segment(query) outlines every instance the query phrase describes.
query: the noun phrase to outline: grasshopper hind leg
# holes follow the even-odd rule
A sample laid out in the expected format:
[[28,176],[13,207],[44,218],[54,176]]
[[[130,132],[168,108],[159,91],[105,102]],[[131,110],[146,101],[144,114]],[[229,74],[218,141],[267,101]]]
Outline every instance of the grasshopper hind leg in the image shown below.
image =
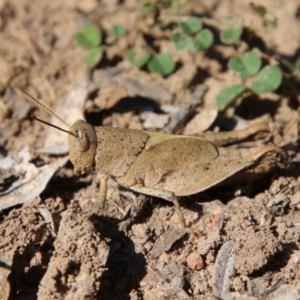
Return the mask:
[[170,201],[174,203],[176,212],[179,218],[179,220],[182,226],[185,227],[186,227],[182,212],[178,199],[178,197],[172,192],[164,190],[150,188],[144,187],[130,187],[131,190],[144,194],[164,199]]

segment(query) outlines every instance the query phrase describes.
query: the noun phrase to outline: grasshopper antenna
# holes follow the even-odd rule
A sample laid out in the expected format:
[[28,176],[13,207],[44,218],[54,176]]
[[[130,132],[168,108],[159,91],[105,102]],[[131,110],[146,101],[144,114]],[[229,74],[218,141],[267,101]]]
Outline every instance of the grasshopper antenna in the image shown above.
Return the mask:
[[[30,95],[28,93],[17,87],[16,89],[24,95],[26,99],[32,102],[42,108],[57,119],[58,120],[64,124],[69,128],[72,127],[69,125],[59,117],[52,111],[36,99]],[[77,137],[74,133],[70,132],[52,124],[42,120],[34,116],[30,116],[34,119],[40,122],[55,128],[59,130],[70,134],[74,136],[75,137]]]
[[65,132],[77,138],[77,136],[73,133],[67,130],[61,128],[53,124],[47,122],[34,116],[35,115],[31,115],[31,119],[32,118],[40,122],[49,126],[57,129],[63,132]]

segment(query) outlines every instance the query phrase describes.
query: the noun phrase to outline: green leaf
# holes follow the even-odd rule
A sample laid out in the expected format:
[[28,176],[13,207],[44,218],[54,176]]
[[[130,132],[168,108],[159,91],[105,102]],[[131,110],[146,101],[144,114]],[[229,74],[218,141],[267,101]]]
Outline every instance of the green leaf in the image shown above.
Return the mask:
[[164,30],[168,29],[170,24],[166,22],[160,22],[159,24],[159,28],[162,30]]
[[156,6],[157,4],[158,9],[165,9],[170,8],[170,7],[172,3],[171,2],[173,1],[155,1],[157,2]]
[[261,5],[257,5],[254,3],[250,3],[250,7],[265,20],[266,24],[266,26],[271,28],[275,26],[276,24],[276,18],[274,14],[269,11],[268,11],[266,7]]
[[181,28],[183,31],[185,33],[189,35],[195,34],[197,32],[202,28],[202,24],[200,20],[198,18],[194,17],[190,17],[187,21],[180,24]]
[[192,43],[191,38],[185,35],[180,33],[176,33],[176,34],[171,35],[171,39],[175,44],[176,49],[178,50],[182,50],[191,48]]
[[141,8],[140,9],[140,13],[143,14],[149,14],[154,10],[154,6],[150,3],[148,4],[143,4]]
[[261,5],[257,5],[254,3],[250,3],[250,7],[258,14],[263,17],[264,17],[264,16],[267,12],[267,11],[266,7],[265,7]]
[[295,63],[295,68],[298,70],[300,70],[300,58],[298,58]]
[[171,56],[168,54],[159,54],[154,57],[148,62],[148,68],[150,72],[156,73],[160,74],[164,76],[168,75],[174,71],[175,67],[175,63]]
[[280,60],[279,61],[279,65],[281,69],[285,72],[292,73],[295,69],[296,65],[294,66],[291,62],[286,59],[282,59]]
[[147,51],[143,53],[143,54],[138,57],[140,58],[136,58],[136,54],[134,48],[130,48],[127,52],[126,54],[127,58],[134,67],[139,68],[143,67],[149,60],[151,57],[151,53]]
[[282,73],[279,67],[277,66],[267,66],[262,69],[258,75],[257,79],[252,83],[252,89],[256,94],[266,93],[274,91],[278,88],[281,83],[282,79]]
[[86,64],[90,67],[93,67],[101,60],[103,52],[103,47],[94,47],[96,48],[92,48],[86,56],[84,60]]
[[230,69],[238,73],[240,73],[243,79],[246,79],[252,76],[258,72],[261,66],[261,58],[254,52],[249,52],[245,53],[241,58],[236,58],[238,57],[231,58],[228,65]]
[[83,30],[83,31],[77,33],[74,38],[78,43],[81,46],[89,49],[100,45],[102,40],[102,35],[100,29],[95,25],[87,25]]
[[221,91],[219,95],[217,97],[216,102],[217,106],[221,109],[223,109],[233,101],[245,92],[248,89],[243,85],[234,85],[230,87]]
[[113,38],[117,39],[125,35],[126,31],[126,28],[122,25],[118,24],[114,24],[116,25],[113,25],[111,34]]
[[203,29],[198,33],[194,39],[194,46],[196,50],[201,51],[208,49],[212,45],[214,40],[213,33],[208,29]]
[[221,31],[220,37],[222,42],[226,44],[235,44],[239,42],[241,36],[243,31],[243,27],[239,27],[235,28],[228,29]]

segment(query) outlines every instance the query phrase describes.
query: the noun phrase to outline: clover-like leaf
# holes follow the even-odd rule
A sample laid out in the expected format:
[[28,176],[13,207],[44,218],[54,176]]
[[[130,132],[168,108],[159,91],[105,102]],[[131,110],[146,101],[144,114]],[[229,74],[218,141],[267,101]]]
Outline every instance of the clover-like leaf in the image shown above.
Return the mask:
[[208,49],[212,45],[214,40],[213,33],[208,29],[203,29],[197,34],[193,41],[194,42],[194,46],[196,50],[201,51]]
[[228,29],[221,31],[220,37],[222,42],[226,44],[235,44],[239,42],[241,36],[243,31],[243,27],[239,26],[241,27],[239,27]]
[[84,60],[88,67],[93,67],[98,64],[102,57],[103,53],[103,47],[93,47],[86,56]]
[[190,17],[186,22],[182,22],[180,25],[183,32],[189,35],[195,34],[196,33],[202,28],[202,24],[200,20],[198,18],[194,17]]
[[252,90],[256,93],[258,94],[272,92],[276,90],[279,86],[281,84],[282,78],[282,73],[281,69],[277,66],[267,66],[262,69],[258,75],[257,79],[252,83]]
[[148,68],[150,72],[156,73],[160,74],[164,76],[168,75],[174,71],[175,67],[175,63],[172,57],[168,54],[159,54],[155,56],[148,62]]
[[122,25],[118,24],[114,24],[116,25],[113,25],[112,29],[111,34],[114,39],[117,39],[125,35],[126,32],[126,28]]
[[127,58],[134,67],[139,68],[143,67],[149,60],[151,58],[152,54],[148,51],[146,51],[137,57],[136,52],[134,48],[130,48],[127,52],[126,54]]
[[100,30],[98,26],[91,24],[89,25],[87,25],[82,31],[77,33],[74,37],[78,44],[85,48],[90,49],[92,48],[100,45],[102,41],[102,35]]
[[247,89],[248,88],[243,85],[234,85],[221,91],[219,95],[217,97],[216,102],[217,106],[221,109],[223,109],[227,106],[244,93]]
[[181,33],[178,33],[171,35],[171,39],[175,44],[177,50],[182,50],[191,48],[192,44],[192,41],[190,37],[185,35]]
[[228,65],[230,69],[241,74],[242,79],[246,79],[252,76],[258,72],[261,66],[261,58],[254,52],[251,51],[246,53],[240,58],[236,58],[238,57],[231,58]]

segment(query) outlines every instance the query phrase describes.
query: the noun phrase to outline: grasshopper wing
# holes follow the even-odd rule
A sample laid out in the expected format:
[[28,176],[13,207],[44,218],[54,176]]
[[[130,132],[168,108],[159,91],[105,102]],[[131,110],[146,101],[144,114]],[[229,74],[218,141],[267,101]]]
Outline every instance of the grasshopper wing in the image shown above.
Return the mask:
[[[117,181],[122,185],[129,188],[137,187],[141,186],[149,188],[165,189],[164,184],[168,177],[174,173],[178,174],[185,170],[195,170],[195,165],[209,163],[218,157],[218,151],[211,143],[203,139],[193,137],[172,135],[148,132],[149,138],[142,152],[138,156],[134,163],[130,167],[125,176],[118,177]],[[191,180],[183,174],[180,181],[188,182]],[[176,186],[178,183],[178,179],[170,184]],[[177,190],[173,188],[167,190],[174,192],[176,195]],[[189,178],[192,175],[188,174]]]
[[204,139],[186,136],[159,134],[149,133],[150,137],[144,150],[145,155],[151,160],[156,167],[168,171],[173,171],[184,168],[188,166],[192,166],[196,163],[207,163],[218,157],[218,151],[214,145],[208,141]]
[[207,189],[223,181],[234,174],[253,165],[266,155],[278,155],[278,148],[272,145],[264,147],[254,153],[244,157],[239,157],[222,161],[218,159],[218,150],[209,142],[205,140],[174,136],[173,138],[165,139],[161,137],[159,143],[149,139],[143,152],[139,157],[135,166],[135,178],[139,178],[145,187],[170,191],[179,196],[185,196],[197,193]]
[[280,155],[280,150],[276,147],[272,145],[268,145],[252,154],[247,156],[226,161],[220,161],[216,159],[210,162],[204,163],[195,163],[192,167],[188,166],[179,170],[172,172],[157,184],[156,188],[168,190],[173,192],[178,196],[184,196],[197,193],[207,189],[221,182],[240,171],[256,164],[262,159],[267,156],[276,156]]

